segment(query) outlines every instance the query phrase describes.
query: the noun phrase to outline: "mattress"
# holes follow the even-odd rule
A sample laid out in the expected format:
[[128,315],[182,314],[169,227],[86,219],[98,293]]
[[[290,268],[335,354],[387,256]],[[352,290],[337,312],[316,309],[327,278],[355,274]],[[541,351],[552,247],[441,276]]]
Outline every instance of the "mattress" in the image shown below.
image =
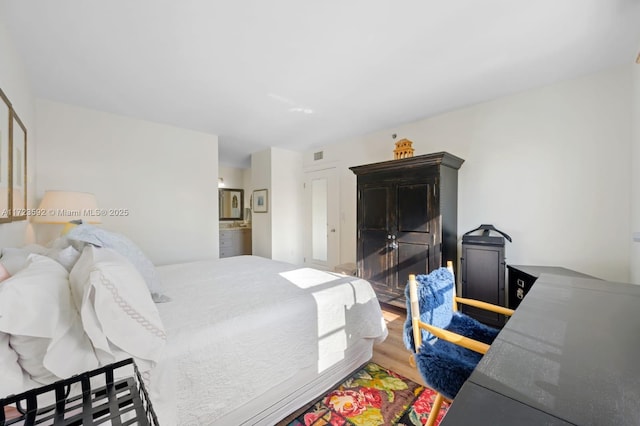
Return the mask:
[[384,340],[387,332],[378,301],[369,283],[357,278],[293,265],[253,256],[241,256],[222,259],[157,267],[166,294],[172,298],[171,302],[157,305],[167,334],[167,345],[162,358],[146,377],[151,398],[161,425],[260,424],[271,425],[324,392],[371,358],[373,342]]

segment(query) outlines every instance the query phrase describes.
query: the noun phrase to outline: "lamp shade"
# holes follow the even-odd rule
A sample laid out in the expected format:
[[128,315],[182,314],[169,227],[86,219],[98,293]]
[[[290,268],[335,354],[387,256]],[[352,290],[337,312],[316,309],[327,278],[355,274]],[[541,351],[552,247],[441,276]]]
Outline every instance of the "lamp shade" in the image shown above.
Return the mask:
[[100,212],[97,207],[97,201],[95,195],[91,193],[81,192],[49,190],[45,194],[37,210],[32,216],[32,221],[36,223],[57,224],[68,223],[69,221],[81,219],[85,223],[91,223],[96,224],[101,223]]

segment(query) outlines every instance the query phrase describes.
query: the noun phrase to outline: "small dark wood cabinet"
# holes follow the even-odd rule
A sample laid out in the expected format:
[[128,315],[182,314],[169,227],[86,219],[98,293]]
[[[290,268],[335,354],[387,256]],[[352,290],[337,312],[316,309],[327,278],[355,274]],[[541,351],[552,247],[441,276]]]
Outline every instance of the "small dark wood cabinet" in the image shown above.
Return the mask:
[[349,168],[357,175],[357,275],[371,282],[381,302],[405,308],[404,290],[410,274],[425,274],[451,261],[457,263],[457,173],[464,160],[445,152],[358,166]]

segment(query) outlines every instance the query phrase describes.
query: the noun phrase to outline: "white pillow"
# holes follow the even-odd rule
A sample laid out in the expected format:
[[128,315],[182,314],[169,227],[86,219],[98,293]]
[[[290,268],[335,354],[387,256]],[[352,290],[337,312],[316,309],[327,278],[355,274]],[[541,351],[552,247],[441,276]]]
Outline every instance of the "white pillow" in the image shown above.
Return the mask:
[[141,371],[151,369],[159,359],[166,340],[166,334],[157,309],[151,298],[143,278],[134,266],[125,258],[113,250],[106,248],[99,248],[87,245],[70,273],[71,290],[75,304],[80,313],[85,332],[91,340],[102,366],[123,358],[134,357]]
[[14,275],[26,266],[29,255],[34,253],[43,254],[47,250],[45,247],[34,244],[20,248],[3,248],[0,258],[0,261],[10,275]]
[[9,343],[18,356],[18,362],[24,371],[34,380],[41,384],[45,384],[98,367],[98,362],[90,342],[82,329],[82,324],[71,298],[67,272],[62,265],[51,259],[41,255],[33,254],[28,257],[27,266],[0,284],[0,331],[9,335]]
[[103,247],[112,249],[128,259],[132,263],[142,276],[152,296],[153,300],[157,303],[167,302],[171,299],[161,293],[161,283],[154,264],[147,258],[140,248],[127,238],[120,234],[87,224],[82,224],[74,227],[64,236],[78,247],[77,242],[87,243],[97,247]]
[[80,252],[70,245],[65,248],[59,249],[51,249],[46,252],[45,255],[55,260],[63,266],[64,266],[67,271],[71,270],[80,256]]
[[81,253],[71,246],[68,241],[62,246],[56,246],[48,248],[35,244],[28,245],[21,248],[4,248],[0,257],[0,265],[3,265],[9,275],[13,275],[26,266],[28,258],[30,254],[40,254],[52,258],[61,264],[69,271]]
[[[10,335],[0,332],[0,371],[2,374],[0,382],[0,399],[11,395],[15,395],[31,389],[40,388],[42,384],[34,381],[27,375],[18,362],[18,355],[10,345]],[[41,407],[49,405],[56,402],[43,397],[38,397],[38,406]]]
[[18,361],[18,354],[10,347],[9,342],[10,335],[0,332],[0,370],[2,373],[2,378],[0,381],[0,399],[11,394],[16,394],[22,392],[24,388],[24,373]]
[[19,357],[18,362],[24,372],[34,380],[41,384],[50,384],[62,378],[66,378],[68,375],[61,374],[59,378],[44,366],[44,361],[51,339],[49,338],[27,336],[12,334],[10,337],[10,344],[17,352]]

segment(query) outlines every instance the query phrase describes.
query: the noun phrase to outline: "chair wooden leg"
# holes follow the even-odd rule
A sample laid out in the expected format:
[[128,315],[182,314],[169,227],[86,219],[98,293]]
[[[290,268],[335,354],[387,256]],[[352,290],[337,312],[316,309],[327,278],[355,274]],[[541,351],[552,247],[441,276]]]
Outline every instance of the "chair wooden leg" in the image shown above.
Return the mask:
[[442,394],[438,393],[437,394],[437,395],[432,406],[428,419],[425,426],[433,426],[437,418],[443,402],[444,398]]
[[415,355],[413,354],[412,353],[409,357],[409,363],[411,367],[416,368],[417,368],[417,365],[415,359]]

